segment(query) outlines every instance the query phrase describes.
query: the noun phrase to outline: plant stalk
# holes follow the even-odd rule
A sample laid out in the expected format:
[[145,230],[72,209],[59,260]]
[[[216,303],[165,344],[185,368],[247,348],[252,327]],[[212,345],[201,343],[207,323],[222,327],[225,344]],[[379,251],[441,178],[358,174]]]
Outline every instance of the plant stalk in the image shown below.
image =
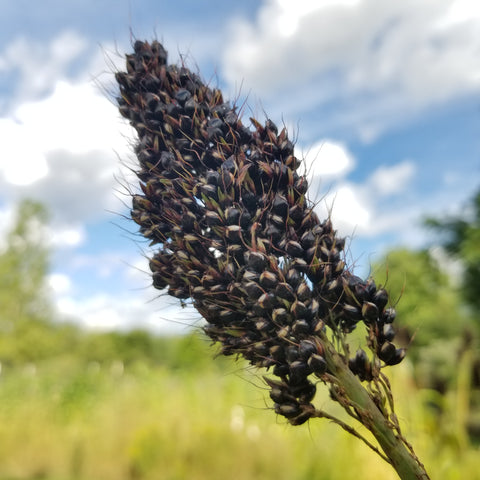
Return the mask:
[[353,408],[361,423],[372,433],[401,480],[426,480],[430,478],[422,464],[404,438],[396,434],[391,422],[385,416],[377,406],[369,393],[348,367],[343,359],[336,351],[334,347],[327,338],[323,338],[325,350],[325,358],[329,371],[337,380],[336,399],[346,408]]

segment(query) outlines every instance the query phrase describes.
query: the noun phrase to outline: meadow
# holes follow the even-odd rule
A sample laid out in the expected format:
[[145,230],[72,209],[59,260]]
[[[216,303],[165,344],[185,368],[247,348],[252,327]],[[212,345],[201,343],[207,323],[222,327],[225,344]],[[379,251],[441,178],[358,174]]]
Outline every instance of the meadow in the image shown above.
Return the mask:
[[[156,340],[157,356],[105,354],[101,358],[90,345],[83,353],[63,353],[37,362],[5,366],[0,373],[0,479],[91,480],[183,479],[204,480],[225,479],[326,480],[397,479],[395,472],[363,444],[328,421],[315,419],[300,427],[291,426],[275,415],[260,373],[230,358],[214,358],[214,351],[205,339],[196,335]],[[399,418],[406,434],[434,480],[480,479],[480,449],[470,441],[461,425],[461,385],[443,396],[432,390],[416,388],[411,365],[408,361],[390,370]],[[329,399],[327,392],[318,385],[316,404],[341,417],[341,412]]]

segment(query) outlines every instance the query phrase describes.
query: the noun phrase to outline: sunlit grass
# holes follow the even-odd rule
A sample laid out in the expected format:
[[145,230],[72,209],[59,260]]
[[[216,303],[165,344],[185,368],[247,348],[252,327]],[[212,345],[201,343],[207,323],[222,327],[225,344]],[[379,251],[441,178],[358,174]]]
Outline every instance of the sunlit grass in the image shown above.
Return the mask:
[[[397,479],[395,472],[364,445],[327,421],[314,420],[301,427],[289,426],[269,409],[271,404],[259,374],[232,363],[228,369],[216,368],[214,359],[211,367],[197,371],[147,366],[140,362],[124,369],[120,362],[90,363],[84,366],[70,359],[4,371],[0,376],[0,479],[45,479],[50,480],[85,479],[147,479],[275,479],[324,480]],[[480,451],[469,445],[460,449],[454,430],[439,422],[433,411],[424,406],[432,392],[416,390],[407,363],[393,372],[398,415],[408,437],[434,479],[480,479]],[[336,411],[326,393],[318,395],[317,405]]]

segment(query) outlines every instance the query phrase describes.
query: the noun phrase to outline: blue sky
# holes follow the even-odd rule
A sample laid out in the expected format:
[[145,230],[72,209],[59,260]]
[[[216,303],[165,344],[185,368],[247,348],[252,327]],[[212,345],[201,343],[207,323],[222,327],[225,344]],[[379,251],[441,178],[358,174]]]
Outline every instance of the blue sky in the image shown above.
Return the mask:
[[439,0],[391,2],[380,0],[334,0],[193,1],[47,0],[36,2],[0,0],[0,234],[9,227],[15,203],[24,196],[45,202],[53,217],[46,237],[54,252],[50,280],[51,292],[61,314],[92,328],[148,327],[161,331],[181,329],[198,319],[193,311],[179,309],[174,302],[150,289],[145,256],[146,245],[135,233],[135,225],[125,220],[128,185],[135,182],[124,165],[132,165],[132,132],[117,113],[114,105],[115,85],[111,72],[122,67],[122,55],[130,51],[132,38],[162,40],[173,63],[182,58],[194,69],[199,69],[203,78],[219,85],[230,100],[248,104],[244,116],[253,115],[264,121],[266,112],[277,124],[285,123],[296,140],[296,155],[305,159],[310,178],[310,193],[322,216],[330,209],[336,229],[350,238],[348,259],[362,275],[368,273],[372,261],[394,246],[422,247],[432,240],[420,224],[425,215],[440,216],[461,211],[480,184],[480,6],[470,0]]

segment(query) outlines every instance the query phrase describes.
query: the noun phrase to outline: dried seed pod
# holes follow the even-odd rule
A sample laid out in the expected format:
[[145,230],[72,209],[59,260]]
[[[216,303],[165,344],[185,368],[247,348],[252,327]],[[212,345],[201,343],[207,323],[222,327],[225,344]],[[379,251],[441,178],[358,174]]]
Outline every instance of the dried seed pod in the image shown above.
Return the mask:
[[289,314],[285,308],[277,308],[273,310],[272,315],[272,319],[276,324],[283,325],[289,323],[290,318]]
[[291,285],[293,288],[297,288],[301,281],[302,281],[302,277],[300,273],[297,269],[293,268],[290,268],[287,272],[286,276],[286,280],[290,286]]
[[273,272],[265,271],[263,272],[262,272],[259,279],[260,285],[264,288],[269,288],[269,289],[273,288],[277,285],[278,281],[278,278]]
[[321,355],[314,353],[309,357],[307,362],[309,367],[317,376],[321,376],[326,373],[327,369],[327,364],[325,360]]
[[238,225],[240,221],[241,212],[238,208],[232,207],[228,207],[225,212],[225,217],[228,225]]
[[301,336],[309,334],[311,331],[311,326],[309,322],[305,319],[298,319],[293,323],[292,328],[292,332],[297,336]]
[[293,380],[297,380],[305,378],[311,373],[310,367],[307,364],[307,363],[302,360],[296,360],[289,364],[290,372],[290,376]]
[[378,318],[379,312],[378,308],[376,304],[371,302],[364,302],[362,306],[362,313],[363,319],[370,323],[376,321]]
[[295,300],[292,304],[290,308],[290,312],[292,313],[294,317],[298,319],[306,317],[308,314],[308,309],[304,303],[297,300]]
[[295,417],[289,419],[289,423],[294,426],[298,426],[303,424],[309,420],[312,416],[314,412],[314,408],[303,408],[302,406],[302,412],[298,415]]
[[285,350],[282,346],[278,345],[274,345],[270,347],[269,352],[272,358],[277,361],[282,363],[285,359]]
[[291,256],[292,257],[301,257],[304,255],[304,251],[302,247],[298,242],[292,240],[288,242],[287,243],[285,249],[287,254]]
[[349,367],[351,371],[359,377],[361,381],[365,380],[369,381],[373,379],[372,372],[372,367],[367,355],[364,350],[358,349],[355,356],[349,360]]
[[388,364],[389,361],[392,360],[396,353],[396,347],[391,342],[387,341],[386,341],[381,347],[378,353],[379,358],[384,361]]
[[269,393],[270,397],[274,402],[278,404],[282,404],[289,403],[294,404],[296,401],[295,397],[289,393],[287,388],[273,387]]
[[274,294],[269,292],[265,292],[258,298],[256,306],[257,305],[258,305],[262,311],[269,310],[273,308],[277,302]]
[[247,263],[248,267],[254,271],[259,273],[263,271],[267,263],[267,257],[264,253],[254,251],[250,251],[248,254]]
[[257,299],[264,293],[263,289],[255,282],[251,281],[244,284],[243,287],[249,298],[256,300]]
[[297,288],[296,293],[298,300],[304,302],[310,298],[312,293],[306,282],[302,282]]
[[386,309],[385,309],[382,316],[382,321],[385,323],[389,324],[393,322],[395,320],[396,316],[396,312],[394,308],[390,307]]
[[311,340],[301,340],[298,349],[299,355],[305,360],[307,360],[312,354],[317,353],[317,347],[315,343]]
[[288,202],[285,197],[279,194],[276,194],[272,203],[272,211],[283,219],[286,217],[289,207]]
[[391,355],[389,359],[385,361],[386,364],[390,366],[396,365],[402,361],[406,355],[406,349],[404,348],[399,348],[397,349],[396,349],[393,355]]
[[277,284],[277,286],[275,290],[275,294],[280,298],[285,300],[289,302],[293,302],[296,298],[295,293],[293,289],[290,285],[290,284],[283,282]]
[[290,345],[285,349],[285,353],[287,361],[290,364],[299,359],[300,355],[298,347],[294,345]]
[[380,289],[375,292],[375,293],[372,300],[377,306],[379,310],[379,311],[383,311],[388,302],[388,294],[385,289]]
[[391,342],[394,339],[395,335],[395,331],[392,325],[390,324],[384,324],[383,326],[382,333],[382,337],[386,340]]
[[228,225],[226,229],[226,235],[229,240],[230,241],[236,243],[241,241],[242,237],[242,228],[238,225]]
[[276,404],[274,408],[276,413],[281,415],[287,418],[291,418],[296,417],[300,414],[302,413],[301,410],[300,405],[297,403],[284,403],[282,404]]

